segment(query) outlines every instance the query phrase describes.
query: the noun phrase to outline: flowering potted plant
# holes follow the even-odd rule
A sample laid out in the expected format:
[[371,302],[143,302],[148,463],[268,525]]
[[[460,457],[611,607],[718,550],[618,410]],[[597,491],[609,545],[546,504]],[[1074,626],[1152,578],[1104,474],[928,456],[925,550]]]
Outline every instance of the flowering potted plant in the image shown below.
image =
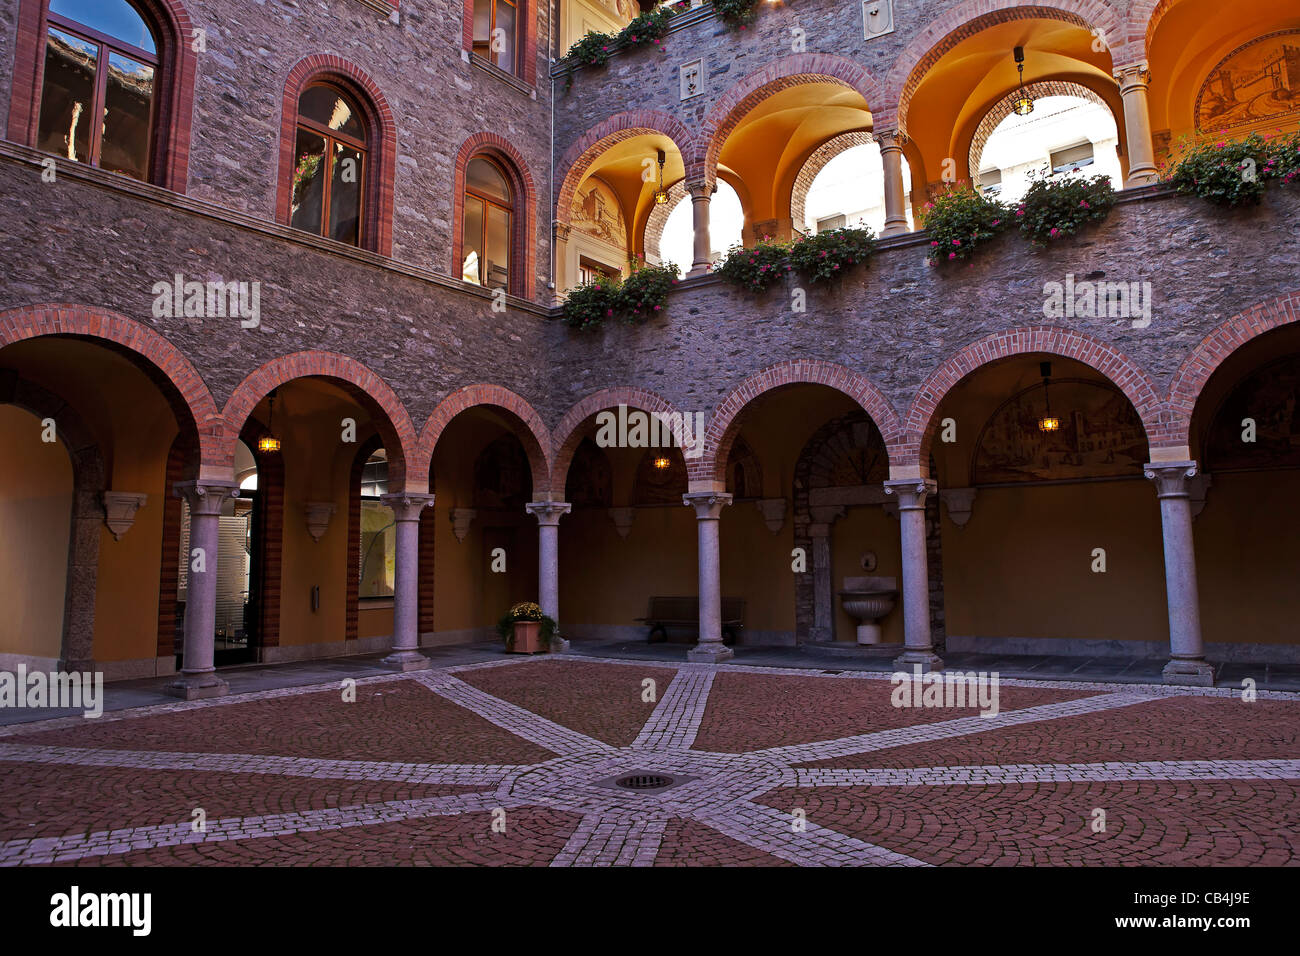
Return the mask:
[[503,640],[507,652],[531,654],[548,651],[556,631],[556,621],[544,614],[538,604],[531,602],[523,602],[514,605],[498,622],[498,631]]

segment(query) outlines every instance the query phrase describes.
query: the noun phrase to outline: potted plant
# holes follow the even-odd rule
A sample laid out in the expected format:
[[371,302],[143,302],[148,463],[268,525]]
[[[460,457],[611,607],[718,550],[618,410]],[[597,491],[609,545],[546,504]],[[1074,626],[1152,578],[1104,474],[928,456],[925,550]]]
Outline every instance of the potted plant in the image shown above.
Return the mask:
[[542,612],[540,606],[532,602],[525,602],[514,605],[498,622],[498,631],[503,640],[507,653],[531,653],[548,652],[556,631],[556,621]]

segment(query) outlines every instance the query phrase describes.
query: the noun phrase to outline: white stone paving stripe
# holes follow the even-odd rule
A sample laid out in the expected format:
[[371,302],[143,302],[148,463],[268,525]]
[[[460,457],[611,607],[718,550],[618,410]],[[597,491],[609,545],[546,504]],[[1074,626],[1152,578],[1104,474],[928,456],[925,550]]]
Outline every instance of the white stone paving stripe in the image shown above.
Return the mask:
[[724,812],[692,814],[694,819],[733,839],[787,861],[802,866],[929,866],[924,861],[842,834],[835,830],[819,826],[812,820],[801,820],[802,830],[796,830],[794,814],[747,801],[739,801],[726,807]]
[[549,866],[651,866],[655,861],[667,822],[664,817],[636,817],[590,814],[584,816],[566,844],[551,862]]
[[683,750],[691,748],[695,741],[706,707],[716,671],[711,668],[702,668],[688,665],[679,670],[635,741],[631,745],[632,749],[666,750],[671,749]]
[[474,713],[505,730],[562,756],[613,750],[610,745],[563,726],[537,714],[484,692],[448,674],[421,672],[415,679],[440,696]]
[[258,816],[225,818],[207,823],[206,831],[195,833],[190,822],[127,828],[58,837],[13,840],[0,844],[0,867],[41,864],[193,843],[204,843],[261,838],[375,825],[437,816],[490,811],[499,807],[517,807],[525,804],[504,800],[495,793],[475,793]]
[[1112,762],[1072,764],[1024,764],[855,769],[851,768],[796,768],[797,787],[902,787],[913,786],[988,785],[1051,782],[1152,781],[1300,779],[1300,760],[1191,760],[1185,761]]
[[804,763],[907,745],[964,736],[1026,723],[1057,719],[1149,702],[1149,697],[1128,693],[1115,693],[1014,710],[1003,711],[992,717],[969,716],[945,721],[916,725],[804,744],[782,746],[753,752],[754,756],[794,763]]
[[0,760],[73,765],[163,770],[185,770],[276,775],[333,779],[390,781],[411,783],[477,786],[494,786],[519,767],[512,765],[423,764],[375,761],[360,761],[245,754],[196,753],[21,745],[0,743]]

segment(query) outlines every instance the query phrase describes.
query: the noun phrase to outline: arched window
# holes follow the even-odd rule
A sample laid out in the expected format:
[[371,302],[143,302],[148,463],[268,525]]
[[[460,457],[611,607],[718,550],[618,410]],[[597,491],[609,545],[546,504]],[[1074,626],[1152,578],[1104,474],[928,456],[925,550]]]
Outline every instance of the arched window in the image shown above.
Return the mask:
[[321,83],[308,86],[299,98],[293,169],[290,223],[292,227],[355,246],[361,245],[362,207],[367,170],[368,132],[363,115],[354,99],[333,85]]
[[473,21],[473,53],[501,69],[513,74],[518,74],[518,28],[519,14],[516,0],[474,0]]
[[151,168],[159,68],[159,42],[153,29],[133,4],[123,0],[51,0],[47,14],[36,148],[141,180],[148,180]]
[[513,230],[514,195],[505,172],[493,160],[480,156],[469,161],[466,171],[463,217],[462,279],[490,288],[509,289],[509,269]]

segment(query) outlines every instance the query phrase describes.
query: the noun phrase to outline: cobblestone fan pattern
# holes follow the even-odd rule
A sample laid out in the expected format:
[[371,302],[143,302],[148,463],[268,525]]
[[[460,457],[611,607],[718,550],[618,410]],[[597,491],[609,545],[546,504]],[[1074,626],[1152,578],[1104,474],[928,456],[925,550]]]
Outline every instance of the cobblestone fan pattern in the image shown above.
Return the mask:
[[[0,865],[372,865],[399,864],[602,866],[779,865],[1285,865],[1300,859],[1300,695],[1273,693],[1247,703],[1225,690],[1004,680],[996,716],[969,709],[893,707],[887,677],[725,665],[647,666],[642,662],[559,658],[461,666],[357,682],[356,703],[344,703],[339,688],[297,688],[115,713],[96,721],[62,718],[8,729],[0,741]],[[625,789],[616,781],[643,774],[667,777],[661,790]],[[644,679],[655,680],[653,700],[643,699]]]

